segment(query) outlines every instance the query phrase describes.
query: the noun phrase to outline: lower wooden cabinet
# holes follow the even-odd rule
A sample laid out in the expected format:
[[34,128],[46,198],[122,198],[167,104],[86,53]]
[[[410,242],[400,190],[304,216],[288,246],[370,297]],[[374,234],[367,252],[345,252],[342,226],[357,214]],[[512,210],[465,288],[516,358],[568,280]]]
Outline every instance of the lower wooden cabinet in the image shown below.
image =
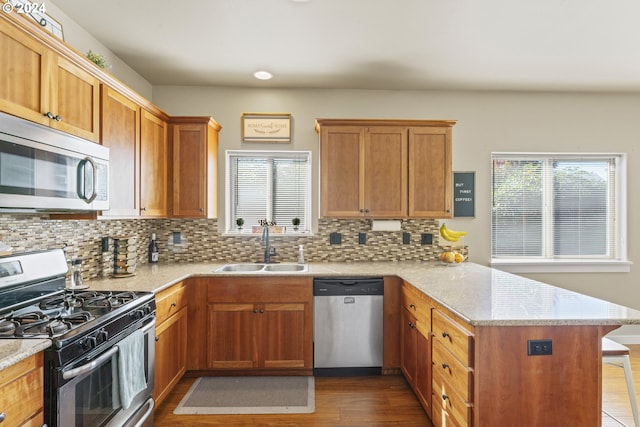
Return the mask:
[[431,321],[430,315],[431,309],[427,301],[408,285],[404,284],[402,290],[402,311],[401,316],[402,320],[401,333],[401,369],[406,378],[427,414],[431,417],[431,388],[432,384],[431,375],[432,370],[430,329]]
[[155,375],[154,398],[157,407],[161,404],[186,371],[187,357],[187,325],[188,313],[185,284],[181,282],[159,293],[156,297],[156,321]]
[[[189,317],[190,335],[202,337],[207,346],[193,356],[198,363],[190,362],[189,368],[197,370],[254,371],[289,371],[311,375],[313,366],[312,355],[313,335],[312,294],[311,277],[216,277],[207,279],[206,310],[202,305],[202,298],[197,302],[196,313]],[[189,295],[202,295],[202,285],[191,290]],[[198,331],[191,331],[191,324],[200,325]]]
[[0,417],[4,417],[0,425],[5,426],[42,426],[44,422],[43,407],[44,392],[43,353],[38,353],[23,360],[5,369],[0,372]]

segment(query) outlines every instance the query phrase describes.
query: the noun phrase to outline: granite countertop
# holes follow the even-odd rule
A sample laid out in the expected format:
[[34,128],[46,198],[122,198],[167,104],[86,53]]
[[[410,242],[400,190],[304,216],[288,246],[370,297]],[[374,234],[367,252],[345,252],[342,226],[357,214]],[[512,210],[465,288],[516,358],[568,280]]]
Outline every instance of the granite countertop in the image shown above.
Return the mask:
[[51,346],[51,341],[47,339],[4,339],[0,341],[0,371],[1,371]]
[[[396,275],[413,285],[434,300],[474,326],[559,325],[579,324],[618,325],[640,324],[640,311],[505,272],[469,262],[448,266],[438,262],[406,262],[326,263],[310,263],[307,273],[277,273],[277,275],[316,276],[347,276]],[[140,265],[135,276],[127,278],[112,278],[93,280],[86,283],[92,288],[102,290],[124,290],[157,292],[188,277],[199,276],[264,276],[266,273],[225,273],[215,272],[223,263]]]
[[[440,305],[448,309],[473,326],[592,325],[621,325],[640,324],[640,311],[480,265],[468,262],[449,267],[438,262],[365,262],[359,263],[310,263],[307,273],[269,273],[269,275],[290,276],[397,276],[410,283]],[[265,277],[266,273],[226,273],[214,272],[224,263],[177,263],[139,266],[135,275],[129,277],[96,279],[85,282],[91,289],[117,291],[147,291],[156,293],[188,277],[225,276],[256,276]],[[50,346],[49,340],[9,339],[0,341],[0,370]]]

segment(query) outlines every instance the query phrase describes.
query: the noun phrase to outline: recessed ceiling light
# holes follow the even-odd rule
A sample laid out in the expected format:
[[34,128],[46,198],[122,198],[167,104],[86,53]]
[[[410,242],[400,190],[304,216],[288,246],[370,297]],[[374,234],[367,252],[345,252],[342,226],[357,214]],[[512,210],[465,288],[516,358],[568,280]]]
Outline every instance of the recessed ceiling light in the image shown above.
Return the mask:
[[254,77],[261,80],[269,80],[273,78],[273,74],[267,71],[261,70],[260,71],[256,71],[254,74]]

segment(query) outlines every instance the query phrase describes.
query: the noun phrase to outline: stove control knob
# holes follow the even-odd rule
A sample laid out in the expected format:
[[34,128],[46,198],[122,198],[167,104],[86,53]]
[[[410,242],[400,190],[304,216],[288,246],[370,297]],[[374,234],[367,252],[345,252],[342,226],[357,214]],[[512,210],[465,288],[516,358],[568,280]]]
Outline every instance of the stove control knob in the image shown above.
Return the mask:
[[82,343],[82,347],[85,349],[92,349],[96,347],[97,346],[97,342],[96,337],[90,336],[91,337],[87,337]]
[[108,337],[108,332],[105,330],[99,330],[96,337],[98,344],[103,343],[107,341]]

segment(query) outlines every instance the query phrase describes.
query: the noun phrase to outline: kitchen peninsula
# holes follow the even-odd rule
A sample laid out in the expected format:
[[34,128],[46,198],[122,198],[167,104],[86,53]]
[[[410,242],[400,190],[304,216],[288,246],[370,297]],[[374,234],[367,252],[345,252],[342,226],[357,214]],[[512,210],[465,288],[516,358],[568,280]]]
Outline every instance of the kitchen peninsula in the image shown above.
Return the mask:
[[[433,360],[428,383],[431,393],[420,401],[436,426],[445,424],[441,421],[449,417],[460,425],[487,426],[509,425],[546,426],[601,426],[601,337],[622,325],[640,324],[640,312],[608,302],[472,263],[450,267],[434,262],[383,262],[379,263],[310,263],[307,273],[226,273],[214,272],[223,264],[171,264],[140,267],[134,277],[93,280],[87,283],[95,290],[167,291],[177,285],[187,290],[181,300],[191,309],[193,302],[189,298],[189,287],[195,281],[222,280],[226,277],[260,279],[281,277],[307,279],[314,276],[365,276],[377,275],[385,277],[385,304],[394,304],[385,309],[385,333],[385,359],[383,372],[405,371],[404,354],[407,350],[401,319],[404,306],[415,311],[414,316],[428,313],[418,329],[427,328],[427,353],[416,353],[417,363]],[[550,355],[529,355],[532,344],[541,340],[550,344]],[[396,348],[389,351],[388,346],[403,347],[402,353]],[[445,370],[442,357],[450,359]],[[387,360],[396,351],[397,357]],[[419,308],[424,303],[428,309]]]

